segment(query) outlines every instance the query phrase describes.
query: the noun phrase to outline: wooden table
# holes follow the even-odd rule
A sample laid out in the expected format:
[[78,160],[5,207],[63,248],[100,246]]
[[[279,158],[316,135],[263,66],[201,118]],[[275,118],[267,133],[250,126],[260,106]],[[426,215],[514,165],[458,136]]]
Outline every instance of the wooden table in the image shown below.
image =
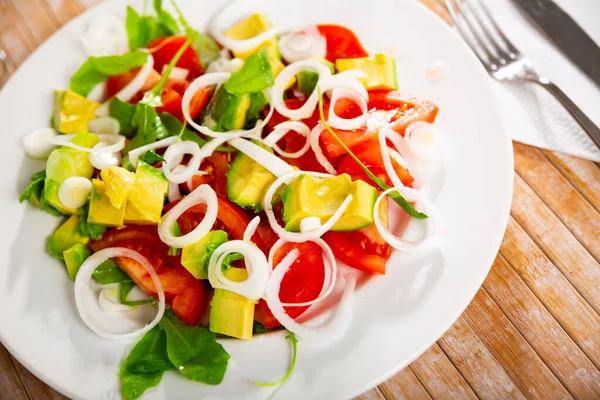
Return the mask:
[[[361,399],[433,398],[437,399],[494,398],[529,398],[550,399],[563,398],[600,399],[600,167],[592,162],[515,143],[515,185],[512,211],[502,246],[488,277],[470,305],[450,330],[416,361],[388,381],[362,395]],[[98,0],[0,0],[0,47],[8,53],[10,74],[24,61],[31,52],[63,24],[94,4]],[[0,345],[0,399],[61,399],[65,398],[37,379],[21,365]],[[446,9],[437,0],[421,0],[447,21]],[[0,85],[8,78],[3,76]]]

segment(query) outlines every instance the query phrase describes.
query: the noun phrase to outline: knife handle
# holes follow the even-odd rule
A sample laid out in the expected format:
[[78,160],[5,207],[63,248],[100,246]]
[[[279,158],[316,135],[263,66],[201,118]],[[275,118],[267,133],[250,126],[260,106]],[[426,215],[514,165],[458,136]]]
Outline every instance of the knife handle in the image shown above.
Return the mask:
[[559,101],[594,142],[600,150],[600,129],[560,88],[546,78],[543,77],[535,81],[551,93]]

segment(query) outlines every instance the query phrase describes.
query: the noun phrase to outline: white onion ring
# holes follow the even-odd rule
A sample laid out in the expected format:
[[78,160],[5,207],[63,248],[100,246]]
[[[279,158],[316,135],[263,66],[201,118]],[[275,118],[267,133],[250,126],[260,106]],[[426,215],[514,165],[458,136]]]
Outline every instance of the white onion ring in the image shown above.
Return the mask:
[[[216,289],[223,289],[228,290],[255,301],[260,299],[264,294],[267,283],[269,279],[269,266],[266,258],[264,254],[257,246],[250,242],[238,240],[234,240],[225,243],[216,248],[211,256],[208,268],[208,275],[211,286]],[[236,282],[231,280],[224,276],[222,269],[222,265],[226,256],[233,253],[241,253],[244,257],[248,278],[241,282]]]
[[[443,226],[443,220],[436,207],[418,191],[414,189],[406,187],[393,187],[380,194],[375,203],[374,210],[374,222],[377,229],[386,242],[396,249],[405,252],[412,252],[428,248],[437,245],[442,234]],[[421,239],[413,241],[403,239],[396,236],[387,229],[383,223],[380,216],[379,209],[383,198],[393,192],[397,192],[403,196],[407,201],[419,203],[423,206],[424,211],[429,217],[425,220],[427,223],[427,233],[425,237]]]
[[261,165],[274,175],[280,177],[289,173],[295,171],[290,165],[278,157],[248,140],[241,138],[236,138],[228,141],[229,144],[237,149]]
[[[328,124],[333,128],[349,131],[363,127],[366,123],[368,108],[367,102],[364,97],[352,90],[341,88],[335,88],[332,92],[328,118]],[[345,98],[350,99],[361,108],[362,115],[349,119],[339,117],[335,112],[335,106],[339,100],[344,99]]]
[[[105,152],[101,153],[89,152],[89,160],[93,167],[99,170],[109,168],[112,166],[119,166],[122,158],[120,152],[108,153]],[[92,149],[100,147],[100,148],[108,144],[105,142],[101,141],[92,148]]]
[[[310,128],[305,123],[298,121],[285,121],[275,126],[273,130],[263,141],[264,144],[274,149],[281,156],[293,159],[301,157],[307,152],[311,145],[310,142]],[[302,148],[295,152],[291,153],[283,150],[277,143],[280,140],[290,131],[294,131],[306,138],[306,142]]]
[[316,26],[306,27],[304,30],[289,33],[281,36],[278,43],[279,45],[279,49],[284,59],[289,63],[309,59],[315,57],[325,57],[327,50],[327,43],[325,38],[320,33],[320,32]]
[[55,145],[51,144],[51,139],[59,135],[53,128],[42,128],[32,131],[23,137],[22,141],[25,152],[29,157],[40,159],[47,158],[56,147]]
[[109,134],[116,135],[120,133],[120,124],[118,120],[112,117],[101,117],[88,121],[88,130],[93,133],[98,134]]
[[106,313],[119,313],[131,311],[132,307],[122,304],[116,296],[119,290],[115,287],[108,287],[102,289],[99,294],[98,299],[98,304],[101,310]]
[[106,81],[103,81],[98,84],[92,88],[86,97],[88,100],[98,102],[96,103],[101,103],[106,100],[107,94],[107,88]]
[[[214,190],[208,184],[202,184],[184,198],[163,216],[158,226],[159,237],[163,242],[172,247],[181,248],[201,240],[212,228],[217,218],[218,206],[217,196]],[[207,210],[204,217],[199,225],[189,233],[185,235],[177,237],[173,235],[172,228],[179,217],[190,208],[201,203],[206,204]]]
[[[165,161],[162,166],[163,172],[170,183],[178,184],[183,183],[190,179],[199,168],[203,157],[200,148],[197,143],[190,141],[181,141],[173,144],[168,147],[163,157]],[[185,154],[189,154],[192,156],[187,165],[182,169],[176,169]]]
[[324,168],[329,174],[333,175],[337,175],[337,172],[333,166],[329,161],[323,152],[320,146],[320,137],[322,133],[326,130],[325,126],[319,122],[312,130],[310,136],[310,145],[314,153],[317,160]]
[[[439,130],[433,125],[424,121],[415,121],[408,126],[405,131],[404,138],[411,152],[420,159],[424,161],[433,161],[438,159],[439,155],[439,151],[442,146],[442,136]],[[430,134],[432,139],[432,143],[426,144],[421,143],[412,136],[418,135],[423,132],[426,132]]]
[[347,70],[328,77],[322,84],[317,83],[323,93],[338,88],[343,88],[351,90],[355,92],[368,101],[369,96],[367,91],[363,85],[357,79],[366,77],[366,75],[363,71],[357,70]]
[[[75,301],[77,309],[84,323],[94,332],[103,338],[114,340],[124,340],[136,338],[150,330],[158,324],[164,314],[165,308],[165,294],[161,283],[154,268],[145,257],[135,251],[125,248],[115,247],[113,248],[107,248],[95,253],[85,260],[78,272],[75,280],[74,287]],[[89,307],[90,302],[96,302],[89,285],[93,273],[99,265],[108,259],[114,257],[124,257],[132,259],[140,264],[149,274],[156,289],[158,297],[158,308],[157,313],[153,320],[142,329],[126,334],[114,334],[103,330],[96,322]]]
[[[148,53],[146,62],[134,78],[122,89],[114,96],[124,102],[128,102],[134,95],[142,89],[148,77],[153,70],[154,62],[153,55]],[[109,116],[109,109],[110,99],[95,110],[95,114],[98,116]]]
[[115,135],[97,134],[97,135],[101,142],[107,143],[107,145],[99,147],[95,146],[91,148],[80,146],[73,143],[70,141],[78,134],[71,134],[67,135],[60,135],[50,138],[49,142],[55,145],[68,147],[77,150],[89,153],[112,153],[120,151],[125,147],[126,137],[119,135]]
[[280,238],[290,242],[298,243],[319,238],[325,233],[330,230],[333,226],[342,216],[348,207],[352,200],[353,196],[349,194],[344,201],[332,216],[327,221],[327,222],[315,230],[307,233],[288,232],[278,224],[277,220],[273,211],[272,199],[277,189],[284,184],[288,184],[294,179],[303,174],[314,177],[321,178],[328,178],[332,175],[308,171],[295,171],[295,170],[278,178],[269,188],[266,193],[263,201],[264,209],[270,225],[273,230]]
[[394,130],[384,128],[379,131],[378,135],[378,139],[379,143],[385,170],[388,176],[392,182],[395,187],[405,187],[395,170],[391,161],[391,155],[387,143],[386,139],[394,134],[390,133],[393,132],[397,134]]
[[179,141],[181,139],[177,136],[171,136],[161,140],[151,143],[147,145],[141,146],[128,152],[128,154],[131,164],[136,166],[139,159],[139,157],[143,155],[146,151],[153,150],[160,148],[167,147]]
[[122,54],[126,52],[128,47],[126,30],[122,20],[118,17],[114,15],[101,15],[91,21],[83,33],[81,40],[83,47],[88,55],[97,57]]
[[252,237],[253,237],[256,232],[257,228],[260,223],[260,216],[255,216],[250,222],[246,228],[246,229],[243,236],[243,240],[246,242],[251,242]]
[[[392,129],[386,127],[381,130],[385,130],[386,138],[390,140],[401,155],[402,159],[405,160],[406,168],[410,167],[410,173],[414,180],[412,186],[412,187],[420,191],[424,187],[425,179],[423,160],[421,159],[412,152],[407,142],[403,136]],[[384,161],[385,163],[385,156]]]

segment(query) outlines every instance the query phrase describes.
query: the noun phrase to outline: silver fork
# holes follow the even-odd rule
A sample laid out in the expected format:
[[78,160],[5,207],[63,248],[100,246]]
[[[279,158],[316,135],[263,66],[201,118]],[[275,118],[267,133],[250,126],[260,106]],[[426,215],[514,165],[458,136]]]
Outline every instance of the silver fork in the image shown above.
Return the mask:
[[479,59],[491,76],[499,81],[519,81],[536,83],[555,96],[558,100],[573,117],[594,142],[600,149],[600,130],[566,94],[546,77],[539,74],[534,68],[529,58],[520,53],[518,49],[511,43],[500,29],[484,2],[477,0],[444,0],[454,23],[463,38]]

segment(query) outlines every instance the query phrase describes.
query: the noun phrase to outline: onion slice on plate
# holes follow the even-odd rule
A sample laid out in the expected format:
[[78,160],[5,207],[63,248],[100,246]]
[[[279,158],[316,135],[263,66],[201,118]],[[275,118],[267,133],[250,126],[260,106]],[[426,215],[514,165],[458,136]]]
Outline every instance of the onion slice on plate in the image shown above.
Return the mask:
[[51,140],[59,134],[53,128],[42,128],[33,131],[24,136],[22,140],[23,146],[25,151],[28,156],[37,159],[47,158],[54,149],[56,149],[56,145],[51,144]]
[[318,123],[312,130],[310,136],[310,145],[314,153],[317,160],[324,168],[329,174],[333,175],[337,175],[337,172],[333,166],[329,161],[323,152],[320,146],[320,136],[326,129],[322,123]]
[[[365,98],[355,91],[343,88],[333,89],[330,104],[328,120],[328,124],[333,128],[344,130],[352,130],[362,128],[366,123],[366,118],[368,110],[367,101]],[[335,107],[338,101],[343,99],[351,99],[361,110],[362,114],[356,117],[348,119],[338,116],[335,112]]]
[[[156,326],[164,314],[165,310],[165,295],[162,285],[154,268],[146,258],[139,253],[130,249],[117,247],[107,248],[95,253],[85,260],[78,272],[75,280],[74,289],[76,307],[82,319],[87,326],[98,335],[107,339],[116,340],[126,340],[136,338]],[[137,262],[148,272],[157,291],[158,297],[158,308],[157,313],[153,320],[142,329],[132,332],[124,334],[114,334],[103,329],[97,322],[93,314],[98,311],[90,310],[91,305],[97,306],[97,301],[90,287],[90,282],[93,273],[99,265],[108,259],[115,257],[124,257],[132,259]]]
[[247,242],[251,242],[251,238],[253,237],[256,232],[257,228],[260,223],[260,216],[256,216],[251,220],[243,234],[243,240]]
[[88,122],[88,128],[90,132],[97,134],[111,134],[116,135],[120,133],[120,124],[118,120],[112,117],[99,117]]
[[181,139],[177,136],[171,136],[161,140],[142,146],[132,150],[128,153],[131,164],[136,166],[140,156],[142,156],[146,151],[159,149],[160,148],[167,147],[179,141]]
[[[272,148],[280,155],[287,158],[298,158],[304,155],[310,147],[310,128],[305,123],[298,121],[285,121],[275,126],[272,131],[263,141],[264,144]],[[306,141],[303,147],[294,153],[286,152],[277,145],[277,142],[291,131],[294,131],[306,138]]]
[[77,134],[70,134],[68,135],[60,135],[49,138],[49,142],[54,145],[63,146],[89,153],[112,153],[120,151],[125,147],[126,140],[125,136],[117,135],[97,134],[101,142],[106,143],[106,145],[98,147],[95,146],[91,148],[80,146],[73,143],[71,141]]
[[86,53],[90,56],[98,57],[102,56],[117,55],[126,52],[128,47],[127,38],[127,33],[122,19],[114,15],[101,15],[91,21],[82,34],[81,41]]
[[[214,190],[208,184],[202,184],[195,189],[164,215],[158,226],[159,237],[163,242],[172,247],[181,248],[201,240],[212,228],[217,218],[218,206],[217,196]],[[182,236],[174,236],[172,232],[172,227],[180,216],[191,207],[202,203],[206,204],[207,210],[204,217],[198,226],[193,230],[187,234]]]
[[229,144],[237,149],[261,165],[277,177],[281,177],[295,171],[290,165],[275,155],[248,140],[241,138],[236,138],[228,141]]
[[290,63],[317,57],[325,58],[327,51],[327,45],[325,37],[323,37],[316,26],[310,26],[298,31],[288,33],[281,35],[278,43],[280,52],[285,60]]

